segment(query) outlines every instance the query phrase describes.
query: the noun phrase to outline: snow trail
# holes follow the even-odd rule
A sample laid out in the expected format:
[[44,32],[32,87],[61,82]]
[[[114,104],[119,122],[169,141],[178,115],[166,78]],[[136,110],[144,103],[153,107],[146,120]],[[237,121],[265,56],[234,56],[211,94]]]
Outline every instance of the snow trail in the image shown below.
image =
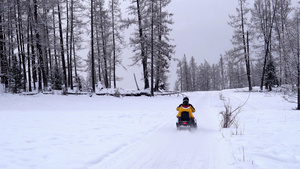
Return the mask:
[[[189,131],[190,130],[182,130],[178,131],[175,126],[176,118],[170,119],[160,128],[145,138],[125,148],[96,164],[90,167],[90,169],[105,168],[116,169],[121,168],[140,169],[167,168],[178,169],[191,168],[195,169],[212,168],[224,168],[224,163],[227,163],[229,159],[224,158],[224,153],[228,158],[230,155],[220,138],[218,116],[218,108],[216,108],[217,101],[219,96],[219,92],[204,93],[206,92],[200,92],[198,93],[193,93],[187,94],[190,98],[190,103],[193,104],[196,109],[195,117],[198,119],[198,129]],[[176,111],[174,111],[174,118],[176,115]]]

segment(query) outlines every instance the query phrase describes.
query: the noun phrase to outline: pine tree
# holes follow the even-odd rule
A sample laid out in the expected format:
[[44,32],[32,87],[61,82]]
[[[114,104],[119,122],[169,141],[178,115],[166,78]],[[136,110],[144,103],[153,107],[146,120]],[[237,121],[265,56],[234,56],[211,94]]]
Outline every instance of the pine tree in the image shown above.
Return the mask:
[[155,76],[155,86],[154,90],[157,91],[160,86],[167,86],[167,74],[169,71],[170,61],[172,57],[171,57],[174,52],[175,45],[171,44],[170,33],[172,30],[169,26],[173,24],[172,17],[174,15],[166,10],[167,6],[171,3],[171,0],[153,0],[153,24],[152,22],[154,34],[153,35],[153,40],[152,45],[153,43],[154,66],[155,72],[154,70]]
[[265,85],[266,89],[269,89],[267,90],[272,91],[272,87],[275,87],[273,86],[278,85],[278,80],[277,78],[274,64],[272,60],[268,61],[268,63],[266,67],[265,81]]
[[145,0],[132,0],[129,8],[129,14],[134,17],[126,20],[125,25],[129,26],[133,24],[137,26],[137,28],[134,33],[134,37],[130,38],[130,43],[136,55],[132,57],[134,65],[141,61],[142,66],[143,68],[144,88],[148,88],[150,87],[148,78],[151,74],[151,88],[155,87],[154,90],[158,90],[159,86],[165,86],[167,85],[166,81],[168,69],[169,68],[171,56],[174,52],[174,47],[176,46],[170,44],[171,40],[169,36],[171,30],[169,26],[174,23],[171,18],[172,14],[167,11],[166,8],[171,1],[169,0],[153,0],[149,1]]
[[24,88],[24,82],[23,69],[22,71],[20,64],[19,66],[19,61],[17,59],[16,55],[13,55],[12,60],[12,65],[9,72],[9,80],[8,78],[10,88],[13,93],[17,93],[21,92],[21,89]]
[[195,60],[195,59],[192,55],[190,62],[190,68],[189,68],[191,76],[191,91],[196,91],[196,84],[197,80],[196,75],[197,66]]
[[175,60],[178,61],[177,66],[176,75],[177,73],[177,79],[175,83],[175,89],[173,90],[182,91],[183,91],[183,71],[182,64],[181,60],[177,59]]
[[226,81],[225,76],[226,78],[225,71],[225,65],[224,60],[222,55],[221,54],[219,62],[220,72],[220,89],[222,90],[226,88],[225,79]]
[[189,66],[188,64],[186,55],[185,54],[182,60],[182,84],[183,88],[182,86],[183,90],[181,91],[191,91],[191,71],[189,70]]
[[57,90],[62,90],[63,82],[62,84],[63,80],[63,74],[61,68],[58,68],[60,67],[56,64],[53,68],[55,70],[52,70],[52,89]]

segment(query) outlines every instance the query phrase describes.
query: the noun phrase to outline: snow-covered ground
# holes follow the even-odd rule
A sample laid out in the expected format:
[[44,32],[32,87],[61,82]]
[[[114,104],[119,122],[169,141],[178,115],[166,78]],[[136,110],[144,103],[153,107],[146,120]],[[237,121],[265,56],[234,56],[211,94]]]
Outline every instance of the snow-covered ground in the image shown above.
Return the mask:
[[209,169],[257,168],[262,169],[279,168],[300,169],[300,112],[295,110],[296,104],[287,102],[280,93],[265,93],[253,92],[238,118],[238,127],[233,126],[229,129],[220,129],[220,119],[219,112],[224,109],[223,103],[220,99],[220,93],[229,100],[233,108],[243,104],[249,94],[245,92],[237,92],[233,89],[219,92],[205,92],[185,93],[190,99],[196,110],[195,116],[198,121],[198,130],[186,130],[178,131],[175,125],[177,113],[175,109],[182,101],[183,95],[148,97],[124,97],[118,98],[110,96],[77,96],[43,95],[26,96],[7,94],[0,94],[0,169],[100,169],[104,168],[129,169],[151,169],[155,168],[172,169],[180,168]]

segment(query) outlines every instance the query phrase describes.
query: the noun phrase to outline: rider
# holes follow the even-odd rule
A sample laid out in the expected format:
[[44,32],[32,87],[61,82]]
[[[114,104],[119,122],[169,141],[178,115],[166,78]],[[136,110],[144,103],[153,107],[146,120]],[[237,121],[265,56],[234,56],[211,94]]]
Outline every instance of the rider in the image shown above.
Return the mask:
[[189,99],[188,97],[184,97],[183,99],[183,103],[179,105],[176,109],[178,111],[179,111],[176,117],[178,118],[180,117],[182,112],[185,111],[189,112],[189,117],[193,119],[194,119],[193,112],[195,112],[195,108],[190,104],[189,103]]

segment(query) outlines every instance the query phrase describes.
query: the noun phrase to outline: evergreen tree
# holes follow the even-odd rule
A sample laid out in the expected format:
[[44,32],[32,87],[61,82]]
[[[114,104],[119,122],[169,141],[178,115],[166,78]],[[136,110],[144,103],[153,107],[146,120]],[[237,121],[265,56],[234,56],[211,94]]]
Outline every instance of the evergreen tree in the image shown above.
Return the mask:
[[190,91],[191,89],[191,73],[189,69],[189,67],[186,56],[185,54],[182,60],[182,87],[183,85],[182,89],[184,89],[181,91]]
[[197,80],[196,75],[197,66],[195,60],[195,59],[192,55],[190,62],[190,67],[189,71],[190,69],[191,79],[191,91],[196,91],[196,84]]
[[173,24],[172,17],[174,15],[166,10],[167,6],[171,3],[171,0],[152,0],[153,6],[153,11],[152,9],[153,16],[152,20],[153,20],[152,24],[153,28],[153,43],[152,41],[153,47],[154,66],[155,80],[155,86],[154,90],[157,91],[160,86],[165,86],[165,89],[168,85],[167,80],[167,74],[169,71],[170,62],[172,54],[174,54],[174,50],[175,46],[171,44],[171,42],[170,33],[172,29],[169,27]]
[[203,78],[202,81],[203,81],[202,88],[203,91],[207,91],[211,90],[211,77],[212,73],[210,64],[205,60],[205,62],[202,66],[201,71],[202,69],[201,73]]
[[268,61],[268,63],[266,67],[265,81],[265,85],[266,89],[269,89],[267,90],[272,91],[272,87],[275,87],[273,86],[278,85],[278,80],[277,78],[274,64],[272,60]]
[[174,90],[179,91],[183,91],[183,71],[182,64],[181,60],[177,59],[178,63],[177,64],[177,71],[176,69],[177,79],[175,83],[175,87]]
[[62,81],[63,77],[63,74],[61,68],[56,64],[53,68],[54,70],[52,72],[52,89],[57,90],[62,90],[63,82],[62,84],[63,80]]
[[225,69],[225,65],[224,60],[222,55],[221,54],[219,62],[220,72],[220,89],[222,90],[226,88],[225,79],[226,81],[225,77],[226,79]]
[[[137,26],[137,28],[134,33],[134,37],[130,38],[130,43],[136,55],[132,57],[134,65],[141,61],[142,66],[143,68],[144,88],[148,88],[150,87],[148,78],[151,74],[151,84],[155,83],[154,89],[158,90],[159,86],[166,85],[166,79],[171,57],[174,52],[174,47],[176,46],[170,44],[170,25],[174,23],[171,18],[172,14],[165,9],[171,1],[169,0],[153,0],[149,1],[145,0],[132,0],[129,8],[129,14],[134,17],[129,19],[129,18],[125,21],[125,25],[129,26],[133,24]],[[151,73],[149,75],[149,69]],[[154,85],[151,85],[153,89]],[[148,64],[151,63],[151,66]]]
[[17,93],[21,92],[21,89],[24,88],[24,80],[23,71],[20,66],[16,56],[15,54],[12,59],[12,65],[9,72],[9,76],[8,80],[9,82],[9,86],[11,90],[13,93]]

